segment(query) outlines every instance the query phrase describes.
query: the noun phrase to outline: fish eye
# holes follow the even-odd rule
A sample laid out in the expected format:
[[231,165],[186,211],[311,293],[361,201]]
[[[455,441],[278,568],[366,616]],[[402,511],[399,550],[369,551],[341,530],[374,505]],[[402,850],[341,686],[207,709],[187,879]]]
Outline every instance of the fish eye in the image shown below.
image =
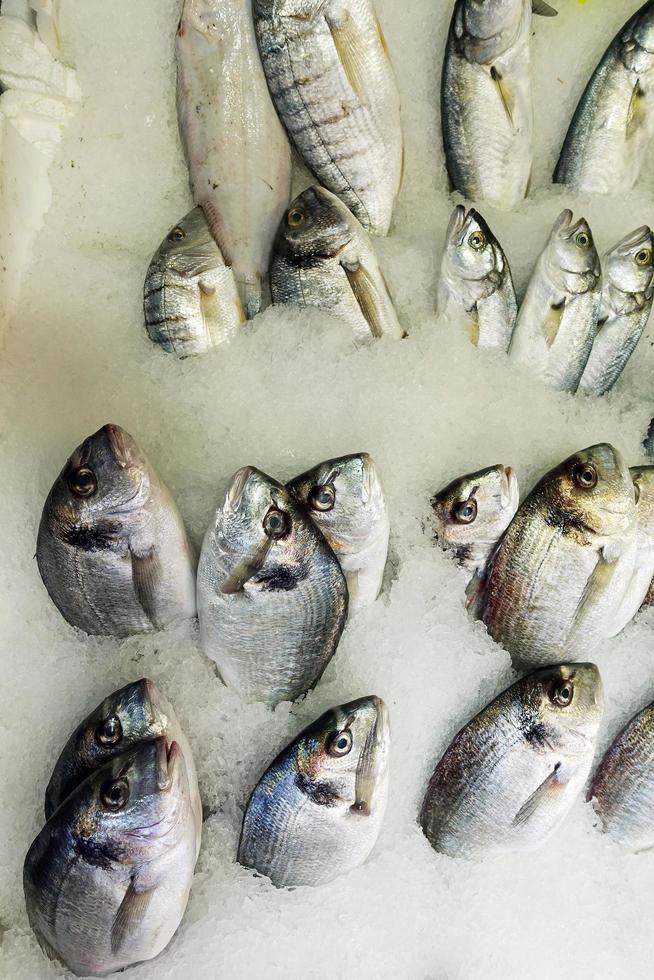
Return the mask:
[[591,463],[577,463],[573,469],[573,478],[575,483],[582,489],[592,489],[597,485],[598,477],[596,468]]
[[106,809],[115,812],[122,810],[127,804],[129,800],[129,784],[126,778],[121,778],[106,783],[102,786],[100,794],[101,802]]
[[549,696],[551,701],[558,706],[562,707],[566,707],[570,705],[573,699],[574,693],[574,687],[572,681],[568,680],[554,686],[550,692]]
[[323,512],[329,511],[334,508],[336,497],[336,492],[334,486],[330,484],[321,486],[317,486],[312,489],[309,498],[309,502],[312,509]]
[[351,733],[348,728],[330,735],[327,745],[327,750],[328,754],[334,757],[345,757],[351,750],[353,742]]
[[99,725],[96,731],[96,737],[102,746],[112,746],[118,743],[122,737],[122,726],[120,720],[116,715],[105,718]]
[[91,469],[87,467],[80,467],[72,472],[68,478],[68,484],[70,489],[75,495],[83,498],[92,496],[97,491],[97,481],[95,475]]
[[641,266],[645,266],[649,264],[652,257],[652,253],[651,249],[647,248],[643,248],[636,254],[635,259],[637,265]]
[[582,231],[576,235],[575,239],[576,243],[579,247],[583,249],[588,248],[591,242],[590,234]]
[[272,507],[264,517],[263,528],[266,534],[269,538],[276,539],[282,537],[288,532],[290,522],[287,514],[279,509]]
[[459,523],[468,524],[472,523],[476,518],[478,511],[477,504],[474,498],[471,498],[458,504],[454,512],[455,518]]
[[295,207],[289,210],[287,214],[287,223],[290,228],[295,229],[301,227],[305,220],[305,213],[301,208]]
[[475,251],[480,251],[486,246],[486,240],[482,230],[476,230],[468,237],[468,243]]
[[179,241],[183,240],[187,236],[183,229],[179,226],[175,226],[168,235],[168,241]]

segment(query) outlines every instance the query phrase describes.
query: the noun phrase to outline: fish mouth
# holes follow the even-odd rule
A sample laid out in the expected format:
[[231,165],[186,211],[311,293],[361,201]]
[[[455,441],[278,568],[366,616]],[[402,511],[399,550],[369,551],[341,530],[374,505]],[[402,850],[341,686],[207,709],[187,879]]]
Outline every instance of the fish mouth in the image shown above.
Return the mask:
[[241,468],[234,475],[226,495],[223,507],[223,513],[236,513],[240,508],[247,485],[250,479],[257,471],[255,467],[249,465]]
[[166,791],[170,789],[172,785],[178,769],[178,762],[181,752],[179,745],[174,739],[169,745],[166,735],[156,738],[157,762],[157,785],[160,791]]
[[126,468],[130,461],[130,454],[127,446],[126,435],[120,427],[114,424],[110,423],[103,426],[102,431],[106,438],[115,461],[120,468]]
[[143,678],[140,682],[142,686],[144,700],[148,707],[151,720],[150,724],[153,731],[159,731],[164,733],[168,727],[170,720],[166,702],[164,698],[154,682],[148,678]]

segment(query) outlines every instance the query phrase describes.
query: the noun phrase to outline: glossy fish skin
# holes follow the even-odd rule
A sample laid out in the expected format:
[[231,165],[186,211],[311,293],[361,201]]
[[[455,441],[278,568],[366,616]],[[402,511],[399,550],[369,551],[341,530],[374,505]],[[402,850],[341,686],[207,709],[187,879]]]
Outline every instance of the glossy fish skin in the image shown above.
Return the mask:
[[597,331],[601,305],[602,287],[600,263],[588,224],[583,218],[572,226],[572,211],[564,210],[555,223],[549,241],[538,260],[519,313],[510,349],[510,356],[529,367],[546,383],[560,390],[576,392],[588,360]]
[[185,0],[176,37],[178,122],[189,167],[194,202],[202,207],[211,232],[227,265],[232,268],[248,319],[260,309],[262,281],[267,273],[274,234],[290,196],[291,163],[289,143],[274,109],[261,66],[253,25],[250,0]]
[[636,555],[633,573],[619,606],[609,636],[615,635],[628,625],[644,603],[651,604],[653,592],[652,585],[654,578],[654,466],[638,466],[630,469],[636,493],[636,515],[637,519],[636,538]]
[[459,204],[454,210],[447,231],[445,248],[442,261],[439,288],[438,310],[441,314],[463,317],[473,343],[480,348],[494,348],[507,352],[517,317],[517,303],[510,268],[500,245],[481,215],[472,209],[466,213],[465,208]]
[[649,0],[619,31],[596,68],[580,100],[567,133],[553,179],[557,183],[565,184],[580,192],[616,194],[630,190],[638,178],[650,140],[654,134],[654,106],[652,102],[652,86],[654,82],[654,2]]
[[482,569],[518,509],[519,501],[519,486],[517,477],[512,468],[498,464],[455,479],[431,498],[432,524],[437,540],[443,549],[453,552],[459,564],[472,572]]
[[198,571],[198,609],[201,643],[205,654],[214,660],[226,685],[237,690],[245,701],[262,701],[272,708],[282,701],[294,700],[316,684],[337,648],[346,619],[348,605],[347,586],[338,561],[320,533],[287,489],[251,466],[238,470],[205,536]]
[[354,869],[365,861],[376,843],[384,815],[387,795],[390,734],[387,709],[381,698],[369,696],[329,710],[303,732],[282,752],[265,772],[251,795],[243,821],[238,858],[241,864],[269,877],[276,887],[320,885]]
[[399,96],[381,28],[370,0],[253,0],[255,26],[263,66],[277,111],[303,162],[322,185],[338,196],[371,234],[387,235],[402,178],[403,152]]
[[609,251],[603,260],[603,292],[600,326],[579,386],[581,390],[603,395],[614,385],[639,341],[648,323],[654,296],[654,236],[649,226],[643,226],[628,235]]
[[589,663],[568,663],[542,668],[527,675],[503,692],[458,733],[436,767],[428,785],[420,815],[422,829],[434,849],[451,856],[480,857],[494,852],[528,850],[539,846],[563,822],[574,800],[581,792],[592,765],[603,707],[602,681],[596,665]]
[[107,424],[87,439],[73,452],[53,486],[45,502],[38,535],[36,554],[39,572],[54,604],[69,623],[89,633],[123,637],[164,627],[175,620],[195,616],[195,559],[179,512],[169,492],[132,437],[117,425]]
[[190,802],[185,761],[178,745],[163,738],[141,744],[114,758],[88,777],[58,808],[31,845],[25,860],[23,877],[26,905],[30,923],[46,953],[64,962],[78,976],[102,976],[158,955],[166,946],[179,926],[187,904],[197,852],[196,825]]
[[492,637],[506,648],[519,666],[534,666],[559,660],[578,642],[588,651],[608,634],[613,617],[633,572],[636,552],[636,506],[632,478],[620,454],[608,444],[600,444],[574,454],[543,477],[520,506],[486,569],[481,617]]
[[325,461],[290,481],[286,486],[296,499],[305,507],[338,559],[347,582],[350,614],[374,602],[380,592],[386,563],[390,530],[389,518],[380,478],[372,457],[367,453],[359,453]]
[[232,271],[226,266],[219,249],[210,233],[201,208],[197,206],[170,230],[151,260],[144,284],[144,314],[146,329],[151,340],[168,353],[174,353],[180,358],[203,353],[229,339],[244,321],[245,317]]

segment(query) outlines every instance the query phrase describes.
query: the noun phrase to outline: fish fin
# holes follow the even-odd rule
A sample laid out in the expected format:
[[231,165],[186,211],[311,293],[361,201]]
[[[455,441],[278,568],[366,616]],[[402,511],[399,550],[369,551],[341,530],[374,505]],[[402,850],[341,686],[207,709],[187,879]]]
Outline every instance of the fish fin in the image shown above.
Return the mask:
[[362,68],[365,62],[365,45],[353,17],[348,11],[344,11],[338,18],[324,16],[332,36],[337,55],[341,65],[351,87],[361,101],[367,101],[366,92]]
[[469,316],[468,329],[469,339],[474,346],[479,346],[479,341],[480,329],[478,308],[476,304],[468,311]]
[[602,600],[604,594],[610,585],[617,566],[617,560],[609,562],[600,555],[597,563],[587,581],[583,592],[578,603],[570,635],[575,628],[581,625],[585,613],[589,606],[593,605]]
[[642,126],[645,119],[645,103],[644,92],[639,80],[637,80],[633,90],[627,114],[626,131],[626,137],[630,139]]
[[61,958],[59,954],[48,940],[45,939],[41,932],[34,928],[35,935],[41,949],[48,959],[55,962],[62,962]]
[[132,878],[114,919],[111,930],[111,949],[113,953],[119,952],[129,938],[134,935],[135,931],[140,927],[156,888],[137,890],[134,883],[134,878]]
[[561,302],[551,304],[543,325],[543,330],[547,347],[551,348],[558,334],[565,309],[566,300],[564,298]]
[[488,579],[485,574],[485,570],[476,570],[466,589],[466,608],[470,616],[474,619],[480,619],[482,618],[485,595]]
[[546,17],[554,17],[558,15],[558,11],[544,0],[532,0],[532,10],[534,14]]
[[505,108],[509,121],[513,127],[514,119],[515,101],[509,86],[495,66],[491,66],[490,75],[498,90]]
[[401,159],[400,170],[400,174],[398,183],[397,194],[399,195],[403,185],[405,173],[406,155],[406,144],[403,138],[402,143]]
[[388,48],[384,33],[380,22],[378,16],[374,14],[375,25],[378,37],[383,50],[388,60],[390,61],[390,57]]
[[136,554],[130,546],[130,553],[132,568],[132,579],[136,595],[146,615],[153,625],[157,625],[158,620],[156,595],[162,576],[162,567],[155,547],[153,546],[142,554]]
[[272,539],[266,537],[264,541],[240,562],[238,562],[223,584],[220,590],[222,594],[235,594],[241,591],[246,583],[260,570],[264,563],[272,544]]
[[565,783],[559,777],[559,763],[554,769],[524,803],[511,822],[514,827],[520,827],[525,825],[536,812],[537,810],[555,800],[557,796],[565,787]]
[[363,315],[369,325],[372,336],[377,338],[383,336],[383,327],[380,315],[379,293],[372,279],[362,265],[358,261],[353,264],[342,264],[351,288]]

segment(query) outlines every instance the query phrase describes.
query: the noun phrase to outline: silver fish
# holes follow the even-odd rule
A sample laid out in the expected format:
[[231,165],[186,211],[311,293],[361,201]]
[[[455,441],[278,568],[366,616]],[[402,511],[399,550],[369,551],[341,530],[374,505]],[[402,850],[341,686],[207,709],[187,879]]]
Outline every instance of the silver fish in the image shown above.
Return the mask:
[[639,341],[648,323],[654,297],[654,236],[649,226],[642,226],[622,239],[603,259],[603,290],[599,329],[579,385],[580,389],[601,396],[614,385]]
[[284,700],[293,700],[315,685],[335,652],[345,623],[348,603],[347,586],[337,560],[325,540],[287,489],[256,469],[247,466],[237,472],[205,536],[198,571],[198,610],[203,651],[217,663],[223,681],[250,701],[262,701],[271,707]]
[[654,466],[641,466],[630,468],[636,494],[636,551],[635,562],[632,574],[616,613],[609,635],[614,636],[627,626],[644,603],[650,604],[654,595],[652,584],[654,580]]
[[420,813],[420,826],[434,849],[452,856],[476,857],[495,851],[527,850],[539,846],[563,822],[574,800],[581,792],[592,765],[603,707],[602,681],[596,665],[589,663],[570,663],[542,668],[527,675],[503,692],[459,732],[439,762],[429,782]]
[[387,557],[390,526],[382,485],[374,461],[368,453],[359,453],[325,461],[290,481],[287,486],[296,499],[304,505],[338,559],[347,582],[350,614],[374,602],[380,592]]
[[226,266],[219,249],[210,233],[201,208],[197,206],[170,230],[151,260],[146,276],[144,288],[144,318],[149,337],[167,352],[182,357],[203,353],[232,337],[245,318],[232,270]]
[[385,235],[389,230],[394,204],[400,188],[403,168],[403,150],[399,97],[383,34],[370,0],[253,0],[254,19],[261,57],[270,91],[280,117],[303,162],[322,184],[339,197],[370,233]]
[[566,136],[553,180],[581,192],[616,194],[627,191],[633,187],[641,170],[648,145],[654,133],[654,106],[652,102],[652,86],[654,82],[654,2],[648,0],[619,31],[596,68],[579,102]]
[[405,336],[398,319],[369,237],[357,220],[337,197],[325,189],[315,186],[303,191],[292,203],[280,226],[275,242],[270,278],[271,295],[274,303],[320,308],[348,322],[359,339],[389,335],[398,338]]
[[587,651],[608,634],[619,603],[633,573],[636,550],[636,510],[633,480],[620,454],[608,444],[600,444],[574,454],[542,478],[521,505],[486,568],[482,617],[491,636],[510,652],[515,661],[523,665],[536,665],[556,661],[578,641]]
[[369,696],[329,710],[303,732],[281,753],[264,773],[249,800],[242,827],[238,858],[241,864],[269,877],[276,886],[320,885],[354,869],[365,861],[376,843],[386,807],[390,734],[386,705],[379,697]]
[[248,318],[260,309],[262,281],[267,273],[274,234],[290,196],[291,159],[288,141],[271,101],[257,49],[250,0],[184,0],[176,41],[177,67],[177,100],[179,124],[189,168],[194,202],[202,207],[211,232],[227,265],[233,270]]
[[588,224],[583,218],[573,225],[571,210],[564,210],[555,223],[549,240],[537,263],[520,310],[510,349],[510,356],[531,368],[542,380],[553,387],[570,392],[576,391],[588,360],[598,327],[602,294],[600,262]]
[[68,623],[92,634],[106,634],[121,637],[160,628],[177,619],[195,616],[195,560],[179,511],[165,485],[129,434],[116,425],[108,424],[84,441],[69,458],[46,499],[39,529],[36,554],[39,572],[53,601]]
[[157,956],[166,946],[178,928],[186,907],[197,853],[196,826],[189,795],[185,761],[177,743],[167,746],[165,736],[143,743],[114,758],[87,778],[60,806],[31,845],[24,864],[24,892],[30,924],[47,954],[62,961],[77,975],[101,976]]
[[467,212],[460,204],[454,210],[447,230],[439,286],[438,311],[444,315],[462,318],[468,329],[471,341],[480,348],[495,348],[507,352],[517,317],[517,302],[510,268],[502,248],[481,215],[473,209]]

